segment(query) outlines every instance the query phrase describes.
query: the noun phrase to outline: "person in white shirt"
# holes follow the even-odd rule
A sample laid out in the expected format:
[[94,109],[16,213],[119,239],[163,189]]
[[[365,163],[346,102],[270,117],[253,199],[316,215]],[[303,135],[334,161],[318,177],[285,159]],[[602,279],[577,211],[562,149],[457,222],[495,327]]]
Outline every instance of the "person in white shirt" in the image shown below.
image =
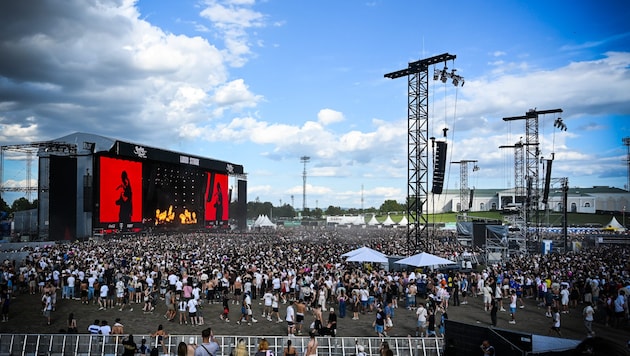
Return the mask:
[[190,322],[191,322],[191,325],[198,325],[197,308],[198,303],[195,299],[190,299],[187,304]]
[[419,305],[416,311],[417,319],[416,336],[424,337],[424,335],[427,325],[427,319],[428,313],[426,309],[425,308],[423,303],[419,303]]
[[100,287],[100,292],[98,302],[100,307],[99,310],[103,310],[106,309],[107,303],[107,298],[109,290],[109,287],[104,282]]
[[587,330],[587,337],[593,337],[595,333],[594,333],[592,328],[592,324],[594,320],[594,313],[595,313],[591,302],[586,302],[587,306],[583,309],[584,323],[585,327]]
[[264,304],[264,309],[262,315],[263,318],[267,317],[268,320],[271,321],[271,319],[273,295],[270,291],[271,290],[267,290],[263,296]]
[[287,313],[286,317],[287,325],[287,331],[289,336],[294,335],[294,327],[295,317],[294,302],[292,299],[287,307]]

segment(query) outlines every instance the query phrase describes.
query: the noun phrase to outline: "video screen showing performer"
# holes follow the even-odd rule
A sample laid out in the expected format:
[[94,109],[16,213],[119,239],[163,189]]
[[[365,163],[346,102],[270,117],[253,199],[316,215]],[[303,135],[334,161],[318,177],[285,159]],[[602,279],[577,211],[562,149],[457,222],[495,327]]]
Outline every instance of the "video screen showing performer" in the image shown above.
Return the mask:
[[206,190],[206,196],[205,219],[207,224],[214,225],[221,225],[230,218],[228,216],[229,212],[229,200],[227,186],[228,188],[228,176],[224,174],[220,174],[208,172],[208,176]]
[[99,205],[100,209],[99,219],[101,223],[121,223],[125,224],[138,222],[142,222],[142,163],[138,162],[107,157],[100,157],[100,169],[99,173],[100,189]]

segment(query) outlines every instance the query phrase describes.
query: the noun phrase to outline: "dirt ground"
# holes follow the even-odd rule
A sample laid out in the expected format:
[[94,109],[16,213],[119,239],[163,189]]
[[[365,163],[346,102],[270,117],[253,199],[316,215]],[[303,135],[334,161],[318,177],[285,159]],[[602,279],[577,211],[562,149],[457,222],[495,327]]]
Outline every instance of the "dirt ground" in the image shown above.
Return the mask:
[[[169,322],[164,317],[166,306],[161,300],[154,312],[146,314],[142,310],[142,305],[132,304],[132,310],[127,309],[121,312],[116,308],[105,310],[99,310],[98,306],[81,304],[78,300],[64,300],[58,299],[56,309],[52,314],[52,322],[49,326],[41,313],[40,295],[17,295],[10,305],[9,321],[0,323],[0,333],[54,334],[64,332],[67,326],[68,315],[73,312],[78,324],[79,333],[87,333],[87,326],[96,319],[108,321],[109,325],[113,325],[116,318],[120,318],[126,334],[130,333],[140,335],[153,333],[161,323],[168,334],[175,335],[200,334],[204,327],[209,326],[213,328],[215,335],[281,336],[286,335],[286,323],[270,322],[260,316],[263,308],[259,300],[253,301],[254,317],[259,321],[249,326],[245,324],[237,325],[236,321],[240,314],[240,306],[231,304],[230,317],[231,321],[227,323],[219,319],[222,308],[220,304],[204,304],[201,309],[206,326],[181,325],[177,322]],[[525,298],[525,308],[516,310],[516,324],[509,324],[509,312],[498,312],[498,328],[508,329],[543,335],[547,335],[552,319],[545,317],[545,309],[537,308],[535,300]],[[490,325],[490,314],[483,310],[482,298],[468,298],[469,304],[448,307],[448,319],[475,325]],[[368,337],[376,335],[371,325],[375,317],[371,314],[360,315],[359,320],[352,320],[352,313],[348,312],[345,318],[338,318],[338,336],[351,337]],[[577,309],[572,309],[569,314],[562,314],[561,327],[563,338],[582,339],[587,336],[582,319],[582,309],[584,305],[580,304]],[[415,310],[408,310],[402,307],[395,310],[394,327],[389,333],[391,337],[415,336]],[[594,322],[594,329],[597,335],[625,345],[630,338],[630,327],[626,325],[620,328],[607,327],[601,322]],[[283,319],[287,305],[280,305],[280,314]],[[305,327],[314,319],[307,313]],[[325,312],[324,319],[329,315]]]

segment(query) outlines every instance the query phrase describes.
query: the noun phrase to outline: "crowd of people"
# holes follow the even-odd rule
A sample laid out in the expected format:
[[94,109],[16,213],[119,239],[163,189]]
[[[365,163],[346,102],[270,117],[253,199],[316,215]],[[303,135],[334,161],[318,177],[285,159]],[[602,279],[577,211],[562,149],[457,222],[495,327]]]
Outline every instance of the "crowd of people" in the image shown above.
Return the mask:
[[[30,255],[23,261],[3,261],[0,276],[0,299],[3,321],[9,320],[9,306],[12,298],[24,294],[42,295],[42,309],[49,322],[59,300],[94,305],[102,310],[142,308],[145,313],[152,313],[161,301],[166,306],[165,319],[180,324],[205,325],[204,317],[247,325],[258,322],[259,314],[266,320],[287,324],[287,334],[299,335],[315,330],[316,335],[336,335],[338,318],[359,319],[370,313],[375,335],[385,336],[395,323],[395,310],[400,307],[414,310],[417,321],[416,336],[440,335],[450,307],[468,303],[469,298],[483,298],[483,306],[495,326],[497,311],[510,311],[510,325],[518,322],[517,309],[525,307],[523,299],[535,299],[553,322],[550,330],[560,335],[560,315],[576,311],[580,304],[591,305],[591,309],[584,308],[585,331],[593,337],[592,322],[600,322],[611,327],[625,327],[628,322],[628,299],[625,287],[630,285],[629,249],[624,247],[600,247],[562,254],[515,256],[503,262],[467,271],[426,272],[380,269],[378,265],[350,263],[341,257],[342,253],[361,246],[368,246],[389,255],[402,255],[407,249],[406,231],[402,229],[324,229],[320,230],[281,229],[249,233],[192,233],[162,234],[51,244],[44,247],[28,247]],[[460,245],[449,231],[432,240],[432,253],[451,260],[463,254],[482,254],[479,249]],[[222,313],[216,316],[203,315],[203,304],[222,304]],[[90,326],[102,330],[102,320]],[[256,299],[261,301],[262,307],[254,307]]]

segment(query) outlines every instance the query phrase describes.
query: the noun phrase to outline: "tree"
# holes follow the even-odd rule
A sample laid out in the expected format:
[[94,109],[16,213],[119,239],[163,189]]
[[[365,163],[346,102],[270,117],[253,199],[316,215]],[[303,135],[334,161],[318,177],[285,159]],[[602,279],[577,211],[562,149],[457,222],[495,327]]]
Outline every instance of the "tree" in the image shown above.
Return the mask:
[[403,205],[394,200],[385,200],[383,204],[380,207],[380,212],[382,213],[397,212],[406,211],[406,207]]
[[35,205],[28,201],[25,197],[21,197],[14,201],[11,208],[13,212],[20,211],[29,210],[37,207],[37,206],[36,202]]
[[339,207],[336,207],[331,205],[326,209],[325,214],[328,216],[332,216],[341,215],[345,212]]
[[9,206],[4,200],[1,196],[0,199],[0,211],[3,211],[8,213],[11,212],[11,208]]

